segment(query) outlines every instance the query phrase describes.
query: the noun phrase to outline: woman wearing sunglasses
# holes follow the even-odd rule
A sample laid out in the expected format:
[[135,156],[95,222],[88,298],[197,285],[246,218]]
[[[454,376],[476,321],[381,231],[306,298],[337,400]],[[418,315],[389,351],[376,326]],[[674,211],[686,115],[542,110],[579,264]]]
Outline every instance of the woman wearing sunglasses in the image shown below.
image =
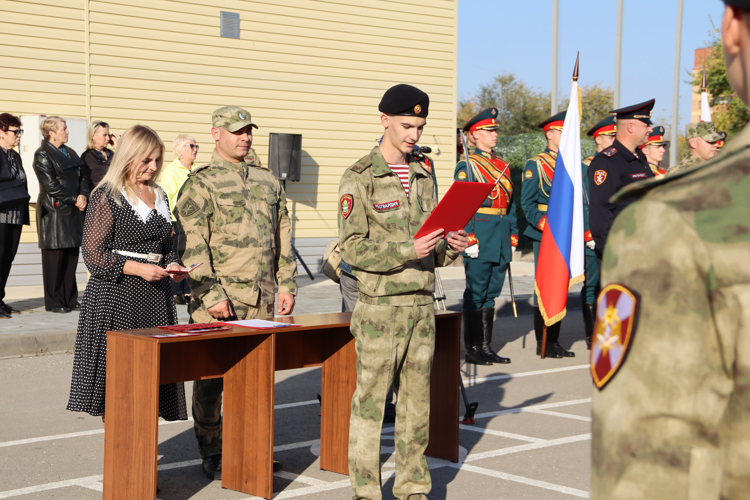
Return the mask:
[[[188,134],[179,134],[175,139],[173,145],[173,151],[176,157],[172,162],[164,167],[156,183],[163,189],[168,198],[170,207],[173,212],[179,191],[192,169],[199,148],[193,136]],[[175,302],[179,304],[185,304],[189,299],[190,291],[187,279],[179,282],[172,281],[171,284]],[[174,223],[173,248],[175,252],[179,251],[178,245],[180,228]],[[172,215],[173,223],[177,219]]]
[[92,192],[102,179],[108,170],[114,153],[108,146],[116,147],[119,136],[110,133],[109,127],[108,123],[98,120],[93,120],[87,130],[87,148],[80,157],[84,164],[82,167],[83,174],[87,181],[89,186],[89,191]]

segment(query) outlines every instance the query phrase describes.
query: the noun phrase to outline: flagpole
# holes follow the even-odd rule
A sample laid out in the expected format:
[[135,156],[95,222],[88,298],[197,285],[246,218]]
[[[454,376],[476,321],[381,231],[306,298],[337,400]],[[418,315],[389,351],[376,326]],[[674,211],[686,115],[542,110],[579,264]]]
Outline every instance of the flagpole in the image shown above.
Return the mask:
[[680,66],[683,14],[683,0],[678,0],[675,53],[673,91],[673,105],[670,148],[670,154],[669,158],[670,168],[674,166],[677,162],[678,150],[679,114],[679,94],[680,72]]
[[558,81],[559,31],[559,0],[553,0],[553,5],[552,14],[553,18],[552,35],[552,63],[551,74],[552,78],[551,87],[551,115],[557,114],[558,110]]

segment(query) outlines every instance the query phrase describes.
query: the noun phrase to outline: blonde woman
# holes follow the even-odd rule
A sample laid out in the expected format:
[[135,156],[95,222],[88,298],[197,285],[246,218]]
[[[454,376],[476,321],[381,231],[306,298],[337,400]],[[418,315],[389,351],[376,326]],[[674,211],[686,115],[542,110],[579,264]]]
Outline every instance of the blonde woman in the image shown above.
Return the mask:
[[93,120],[90,124],[87,130],[87,149],[82,153],[81,158],[83,162],[82,170],[91,191],[99,184],[109,168],[114,152],[108,146],[116,147],[119,136],[110,133],[109,124],[101,120]]
[[[67,409],[105,416],[106,357],[106,331],[155,327],[177,324],[177,317],[169,285],[170,280],[180,281],[187,275],[172,250],[172,222],[167,197],[155,182],[161,168],[164,146],[156,133],[149,127],[137,125],[123,133],[108,172],[92,195],[87,210],[83,234],[82,253],[91,277],[84,293],[78,326],[71,389]],[[167,420],[187,419],[183,383],[162,385],[160,389],[160,415]]]
[[[171,207],[174,207],[181,187],[187,179],[189,173],[192,169],[199,148],[193,136],[188,134],[179,134],[173,141],[173,151],[176,158],[162,169],[157,182],[167,195]],[[189,300],[190,289],[186,280],[179,282],[172,282],[171,287],[175,303],[184,304]],[[179,226],[175,224],[175,233],[173,237],[173,252],[178,253],[178,243],[180,239]],[[176,221],[174,213],[171,220]]]

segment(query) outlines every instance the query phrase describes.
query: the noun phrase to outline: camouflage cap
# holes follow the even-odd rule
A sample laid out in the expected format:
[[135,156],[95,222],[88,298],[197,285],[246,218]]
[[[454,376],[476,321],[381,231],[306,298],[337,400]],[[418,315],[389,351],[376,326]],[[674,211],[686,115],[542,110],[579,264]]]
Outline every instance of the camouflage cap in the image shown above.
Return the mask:
[[721,135],[716,130],[713,122],[700,122],[696,123],[691,123],[686,126],[686,139],[697,138],[699,137],[710,143],[714,143],[722,139]]
[[250,113],[243,109],[235,106],[226,106],[215,110],[212,114],[212,127],[223,128],[231,132],[235,132],[249,125],[257,129],[258,127],[252,122]]

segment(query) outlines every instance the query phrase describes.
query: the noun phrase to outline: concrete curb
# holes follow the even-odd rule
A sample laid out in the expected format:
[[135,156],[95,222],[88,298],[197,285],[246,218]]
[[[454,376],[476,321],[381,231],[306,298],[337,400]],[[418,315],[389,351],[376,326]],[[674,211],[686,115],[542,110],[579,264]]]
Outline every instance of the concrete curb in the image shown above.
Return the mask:
[[50,354],[64,353],[73,352],[75,344],[76,331],[67,331],[65,332],[53,332],[41,334],[10,334],[0,336],[0,359],[34,356],[40,356]]

